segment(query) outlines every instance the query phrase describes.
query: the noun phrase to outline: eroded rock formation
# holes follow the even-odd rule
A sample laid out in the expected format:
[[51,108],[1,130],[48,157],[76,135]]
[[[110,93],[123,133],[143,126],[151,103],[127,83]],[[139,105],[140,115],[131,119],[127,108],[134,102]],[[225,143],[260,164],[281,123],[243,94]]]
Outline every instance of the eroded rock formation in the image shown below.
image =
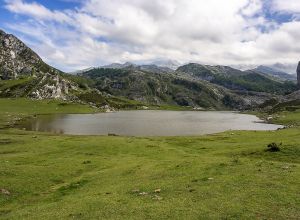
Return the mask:
[[41,58],[21,41],[13,35],[5,33],[4,31],[0,30],[0,80],[28,79],[28,83],[15,88],[16,92],[11,91],[11,88],[4,89],[0,94],[2,97],[11,96],[25,96],[37,99],[61,99],[67,100],[75,98],[70,94],[70,90],[78,90],[77,85],[64,77],[63,73],[43,62]]

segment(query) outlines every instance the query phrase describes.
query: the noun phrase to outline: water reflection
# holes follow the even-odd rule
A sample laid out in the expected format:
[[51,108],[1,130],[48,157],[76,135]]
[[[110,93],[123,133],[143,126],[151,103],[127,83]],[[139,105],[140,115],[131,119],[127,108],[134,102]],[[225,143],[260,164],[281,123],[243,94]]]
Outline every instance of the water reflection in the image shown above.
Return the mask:
[[43,115],[28,121],[21,125],[28,130],[52,132],[58,134],[91,135],[103,135],[112,134],[130,136],[172,136],[195,135],[207,134],[220,132],[228,130],[275,130],[283,126],[263,123],[260,119],[255,116],[230,112],[224,112],[208,111],[204,112],[182,111],[121,111],[114,113],[86,114]]

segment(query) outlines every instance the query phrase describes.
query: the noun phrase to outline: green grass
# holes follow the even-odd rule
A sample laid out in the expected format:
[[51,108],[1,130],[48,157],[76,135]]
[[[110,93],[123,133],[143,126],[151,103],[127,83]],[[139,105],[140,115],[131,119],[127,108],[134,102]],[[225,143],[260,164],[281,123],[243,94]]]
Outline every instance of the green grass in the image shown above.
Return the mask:
[[52,100],[40,100],[40,101],[22,98],[18,98],[14,99],[13,98],[9,99],[0,98],[0,128],[2,128],[10,125],[21,118],[37,114],[41,114],[64,113],[90,113],[98,111],[87,105],[82,105],[74,103],[69,103],[60,101]]
[[168,105],[164,105],[158,106],[152,105],[154,106],[149,106],[149,109],[154,110],[163,110],[178,111],[182,111],[193,110],[193,108],[188,106],[184,106]]
[[[0,194],[0,219],[300,219],[300,128],[296,127],[277,131],[267,132],[245,131],[234,131],[197,137],[156,137],[152,138],[91,136],[77,136],[57,135],[8,129],[0,129],[0,188],[8,190],[11,195]],[[75,108],[48,101],[38,102],[26,100],[0,100],[0,119],[6,112],[29,114],[32,108],[34,113],[73,112]],[[281,152],[266,152],[267,145],[272,142],[282,143]],[[285,113],[285,122],[291,120],[300,121],[299,113]],[[93,111],[85,106],[76,106],[77,113]],[[161,193],[155,193],[154,189],[161,189]],[[144,191],[148,195],[138,195]]]
[[16,87],[18,86],[25,85],[27,84],[33,80],[32,77],[27,77],[25,78],[24,78],[12,80],[1,81],[0,84],[0,90],[3,90]]
[[285,111],[279,112],[278,112],[274,114],[274,118],[273,122],[276,123],[284,124],[286,125],[290,125],[298,127],[300,126],[300,109],[292,112]]
[[[283,109],[274,111],[273,108],[271,111],[267,112],[246,112],[250,114],[258,115],[258,117],[268,120],[272,123],[285,125],[289,127],[300,127],[300,106],[299,104],[297,105],[289,105]],[[291,111],[286,110],[288,109],[291,109]]]

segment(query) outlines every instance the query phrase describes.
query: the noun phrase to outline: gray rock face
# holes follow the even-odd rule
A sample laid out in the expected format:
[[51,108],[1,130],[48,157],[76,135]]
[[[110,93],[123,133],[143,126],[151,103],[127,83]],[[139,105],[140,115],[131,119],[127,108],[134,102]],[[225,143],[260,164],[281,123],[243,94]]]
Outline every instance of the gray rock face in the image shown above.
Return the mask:
[[5,32],[0,30],[0,79],[12,79],[16,78],[20,75],[26,74],[33,74],[43,62],[39,56],[35,53],[16,37],[10,34],[6,34]]
[[300,89],[300,62],[298,63],[297,72],[297,78],[298,86]]
[[57,75],[52,75],[47,73],[47,74],[42,77],[39,81],[35,88],[29,96],[29,97],[37,99],[57,99],[68,100],[71,98],[69,93],[69,89],[75,90],[79,89],[76,86],[69,81]]
[[20,76],[30,78],[31,80],[22,90],[20,89],[15,93],[9,88],[3,91],[0,91],[0,95],[6,94],[18,97],[19,96],[25,96],[37,99],[58,99],[69,100],[75,98],[70,94],[70,90],[77,90],[78,88],[76,84],[66,79],[59,71],[43,62],[41,58],[21,41],[13,35],[4,33],[6,32],[0,30],[0,80],[11,80],[20,78]]

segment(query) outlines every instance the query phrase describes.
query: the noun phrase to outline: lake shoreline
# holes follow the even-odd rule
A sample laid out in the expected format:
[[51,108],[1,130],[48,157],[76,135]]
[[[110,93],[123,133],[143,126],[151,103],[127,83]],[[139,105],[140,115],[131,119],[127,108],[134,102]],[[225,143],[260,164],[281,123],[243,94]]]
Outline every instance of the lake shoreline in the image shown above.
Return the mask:
[[55,134],[84,135],[104,135],[127,136],[147,137],[162,136],[168,136],[172,137],[179,136],[194,136],[219,133],[231,130],[277,130],[283,126],[267,123],[254,115],[242,114],[236,111],[177,111],[155,110],[137,110],[135,111],[122,111],[106,113],[76,114],[57,114],[39,115],[25,119],[15,126],[24,129],[34,131],[51,132]]

